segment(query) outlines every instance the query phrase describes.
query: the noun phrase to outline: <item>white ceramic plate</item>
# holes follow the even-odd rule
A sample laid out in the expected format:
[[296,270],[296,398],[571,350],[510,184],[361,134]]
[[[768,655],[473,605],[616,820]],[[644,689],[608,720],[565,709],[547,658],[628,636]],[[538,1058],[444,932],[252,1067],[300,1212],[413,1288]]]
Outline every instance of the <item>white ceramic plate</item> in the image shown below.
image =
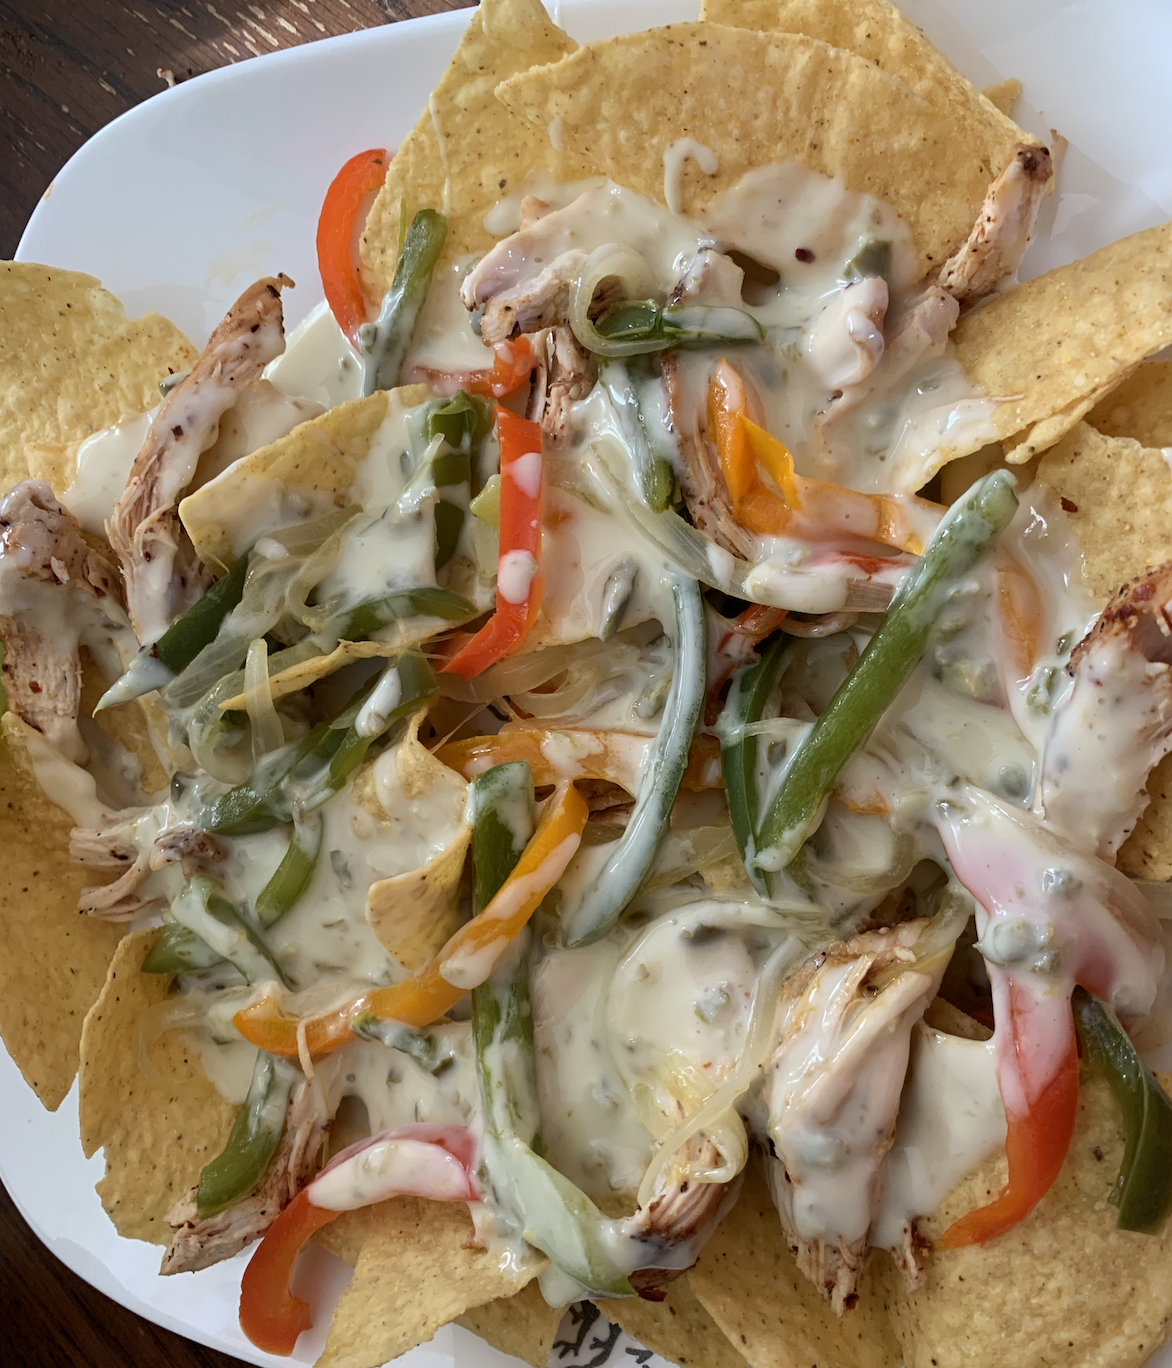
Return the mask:
[[[409,130],[451,55],[470,13],[466,11],[379,28],[247,61],[166,90],[101,131],[64,168],[34,212],[17,257],[94,273],[133,314],[158,308],[200,344],[241,289],[257,276],[285,270],[299,285],[286,299],[286,319],[292,327],[322,299],[313,250],[316,219],[327,185],[341,163],[362,147],[395,145]],[[982,0],[904,0],[903,9],[978,85],[1015,75],[1026,84],[1018,119],[1041,135],[1056,127],[1071,144],[1052,198],[1023,273],[1035,274],[1172,215],[1172,87],[1165,64],[1172,47],[1172,9],[1162,0]],[[196,1275],[159,1279],[157,1247],[116,1237],[92,1188],[103,1172],[101,1156],[85,1162],[78,1141],[76,1088],[56,1114],[45,1113],[0,1048],[0,1177],[36,1233],[67,1265],[111,1297],[161,1325],[259,1365],[289,1362],[259,1353],[243,1339],[235,1318],[243,1256]],[[699,0],[567,0],[549,7],[577,40],[695,17]],[[400,1361],[410,1368],[490,1368],[512,1362],[456,1327]],[[318,1249],[307,1259],[302,1278],[322,1314],[347,1281],[348,1269]],[[325,1331],[302,1340],[296,1359],[313,1361]]]

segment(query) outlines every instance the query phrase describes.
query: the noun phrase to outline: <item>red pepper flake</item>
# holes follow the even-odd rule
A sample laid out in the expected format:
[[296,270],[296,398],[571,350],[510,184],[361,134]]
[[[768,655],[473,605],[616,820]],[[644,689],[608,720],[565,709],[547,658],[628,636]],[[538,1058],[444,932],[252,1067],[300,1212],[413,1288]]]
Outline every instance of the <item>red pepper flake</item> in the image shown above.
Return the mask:
[[815,253],[810,249],[804,247],[800,247],[795,250],[795,256],[798,261],[807,264],[815,262]]
[[1063,495],[1060,499],[1061,508],[1068,513],[1078,513],[1078,505]]

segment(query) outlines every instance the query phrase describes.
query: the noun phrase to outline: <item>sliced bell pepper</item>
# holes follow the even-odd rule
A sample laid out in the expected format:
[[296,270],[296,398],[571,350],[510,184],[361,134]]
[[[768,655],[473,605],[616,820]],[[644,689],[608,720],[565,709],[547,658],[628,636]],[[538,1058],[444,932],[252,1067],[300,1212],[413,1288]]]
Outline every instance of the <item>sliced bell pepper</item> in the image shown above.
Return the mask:
[[1005,638],[1009,644],[1012,662],[1019,680],[1028,680],[1037,664],[1044,612],[1040,594],[1033,579],[1020,564],[1003,552],[999,560],[997,579],[997,613]]
[[415,1027],[429,1026],[488,976],[496,960],[561,876],[578,847],[588,815],[588,805],[571,783],[564,783],[550,798],[537,829],[511,874],[489,905],[451,937],[438,953],[406,981],[360,995],[327,1012],[300,1021],[283,1013],[277,1000],[267,996],[236,1013],[233,1021],[243,1037],[271,1054],[297,1058],[299,1029],[304,1031],[305,1046],[313,1056],[332,1053],[352,1040],[351,1024],[361,1012]]
[[[1007,1011],[1018,1088],[1001,1088],[1006,1104],[1008,1181],[996,1200],[957,1219],[935,1243],[940,1248],[955,1248],[988,1241],[1012,1228],[1030,1213],[1054,1183],[1063,1164],[1074,1130],[1078,1097],[1078,1063],[1076,1037],[1069,1003],[1041,1000],[1007,976],[1003,991],[995,991],[995,1013]],[[1060,1032],[1057,1068],[1053,1067],[1055,1032]],[[999,1070],[1006,1067],[1004,1051],[999,1057]],[[1046,1064],[1038,1077],[1039,1055]]]
[[341,330],[357,345],[359,327],[367,321],[368,303],[353,261],[353,242],[357,217],[367,198],[381,188],[385,176],[387,157],[385,149],[372,149],[358,154],[347,161],[330,184],[320,214],[316,239],[319,270],[327,302]]
[[[632,794],[636,793],[650,738],[632,733],[585,730],[548,729],[510,724],[496,735],[471,737],[444,745],[435,751],[435,757],[470,781],[492,766],[513,761],[527,761],[537,786],[555,785],[568,778],[603,780],[618,784]],[[721,787],[718,740],[702,733],[693,740],[681,788],[696,792]]]
[[472,679],[516,647],[531,627],[542,602],[541,529],[543,470],[541,430],[538,424],[521,418],[498,405],[495,413],[500,450],[500,476],[499,549],[496,610],[489,622],[442,667],[442,672],[454,674],[464,680]]
[[[477,1148],[475,1137],[463,1127],[411,1125],[374,1136],[342,1151],[278,1215],[253,1254],[242,1277],[239,1316],[240,1326],[253,1345],[271,1354],[291,1355],[301,1333],[313,1327],[309,1305],[292,1294],[289,1283],[298,1254],[311,1235],[346,1211],[403,1194],[436,1200],[473,1201],[482,1196],[474,1176]],[[363,1163],[363,1152],[382,1145],[385,1152],[374,1165]],[[349,1166],[356,1181],[338,1184],[338,1170]],[[318,1203],[333,1198],[339,1190],[346,1194],[346,1200],[328,1205]]]
[[504,399],[513,395],[524,387],[538,362],[529,338],[523,335],[518,338],[497,343],[493,346],[494,358],[492,368],[483,370],[447,372],[425,367],[418,368],[412,373],[441,394],[454,394],[460,390],[486,398]]

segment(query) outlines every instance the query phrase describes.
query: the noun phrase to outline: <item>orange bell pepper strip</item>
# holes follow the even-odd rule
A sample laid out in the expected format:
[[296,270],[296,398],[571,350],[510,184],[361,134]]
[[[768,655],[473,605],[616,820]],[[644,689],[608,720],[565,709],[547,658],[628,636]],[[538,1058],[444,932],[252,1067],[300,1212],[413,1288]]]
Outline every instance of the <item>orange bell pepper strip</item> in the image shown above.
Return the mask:
[[[1007,986],[995,999],[995,1009],[1009,1011],[1012,1044],[1021,1086],[1008,1095],[1001,1089],[1006,1102],[1008,1182],[995,1200],[960,1217],[935,1242],[938,1248],[954,1248],[985,1242],[1011,1229],[1030,1213],[1054,1183],[1062,1167],[1074,1132],[1078,1098],[1078,1057],[1073,1017],[1068,1000],[1064,1009],[1065,1037],[1056,1068],[1049,1068],[1039,1080],[1030,1067],[1031,1056],[1042,1053],[1036,1031],[1031,1030],[1031,1016],[1039,1009],[1034,998],[1013,983],[1011,975]],[[1020,1093],[1025,1106],[1015,1105],[1014,1094]]]
[[451,394],[458,389],[484,397],[502,399],[517,393],[528,381],[537,361],[530,339],[524,335],[519,338],[498,343],[494,347],[494,360],[491,369],[465,372],[449,372],[419,367],[416,374],[440,393]]
[[[708,384],[707,430],[715,445],[736,518],[747,530],[760,535],[787,535],[813,541],[845,536],[874,541],[918,555],[945,510],[928,501],[864,493],[796,474],[791,454],[786,446],[749,418],[744,382],[727,361],[719,361]],[[767,486],[757,471],[762,465],[777,488]]]
[[[509,724],[497,735],[472,737],[444,745],[434,752],[436,758],[469,780],[495,765],[512,761],[528,761],[536,787],[558,784],[568,778],[601,780],[615,783],[634,795],[638,790],[640,773],[651,738],[632,733],[585,730],[549,729]],[[719,764],[719,743],[715,737],[701,734],[692,741],[687,768],[681,786],[694,792],[723,787]]]
[[1042,601],[1035,581],[1017,561],[1002,552],[997,566],[997,614],[1008,644],[1017,680],[1028,680],[1037,662],[1044,615]]
[[265,997],[236,1013],[234,1022],[244,1039],[273,1054],[296,1059],[299,1055],[299,1034],[304,1033],[304,1046],[313,1057],[333,1053],[353,1040],[349,1024],[362,1012],[421,1028],[434,1022],[488,977],[497,959],[559,879],[577,850],[588,815],[588,805],[571,783],[564,783],[551,797],[534,834],[511,874],[487,906],[453,935],[441,950],[404,982],[367,992],[329,1011],[301,1020],[283,1014],[276,998]]
[[358,154],[346,162],[329,186],[318,222],[316,244],[319,270],[327,302],[341,330],[357,345],[358,330],[368,317],[368,302],[354,263],[353,248],[358,216],[368,198],[381,188],[385,176],[387,156],[385,149],[372,149]]
[[480,631],[443,665],[442,671],[469,681],[516,647],[531,627],[542,602],[541,527],[543,468],[541,429],[538,424],[521,418],[497,404],[496,421],[500,452],[499,554],[495,613]]

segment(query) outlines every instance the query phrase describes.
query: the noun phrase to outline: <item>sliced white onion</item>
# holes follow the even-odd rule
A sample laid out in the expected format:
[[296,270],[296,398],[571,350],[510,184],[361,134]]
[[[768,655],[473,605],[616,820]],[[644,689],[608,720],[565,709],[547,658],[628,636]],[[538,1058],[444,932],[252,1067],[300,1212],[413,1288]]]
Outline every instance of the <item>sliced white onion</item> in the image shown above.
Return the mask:
[[245,705],[251,728],[251,747],[254,766],[267,754],[281,747],[284,743],[283,729],[272,698],[269,680],[267,642],[259,637],[249,643],[244,672]]
[[621,357],[646,353],[650,349],[646,340],[621,340],[607,338],[596,328],[589,315],[598,287],[607,279],[617,278],[622,282],[624,296],[634,299],[646,297],[654,288],[654,276],[646,259],[629,247],[614,243],[602,245],[591,252],[571,287],[569,303],[569,320],[571,328],[581,345],[591,352],[608,357]]

